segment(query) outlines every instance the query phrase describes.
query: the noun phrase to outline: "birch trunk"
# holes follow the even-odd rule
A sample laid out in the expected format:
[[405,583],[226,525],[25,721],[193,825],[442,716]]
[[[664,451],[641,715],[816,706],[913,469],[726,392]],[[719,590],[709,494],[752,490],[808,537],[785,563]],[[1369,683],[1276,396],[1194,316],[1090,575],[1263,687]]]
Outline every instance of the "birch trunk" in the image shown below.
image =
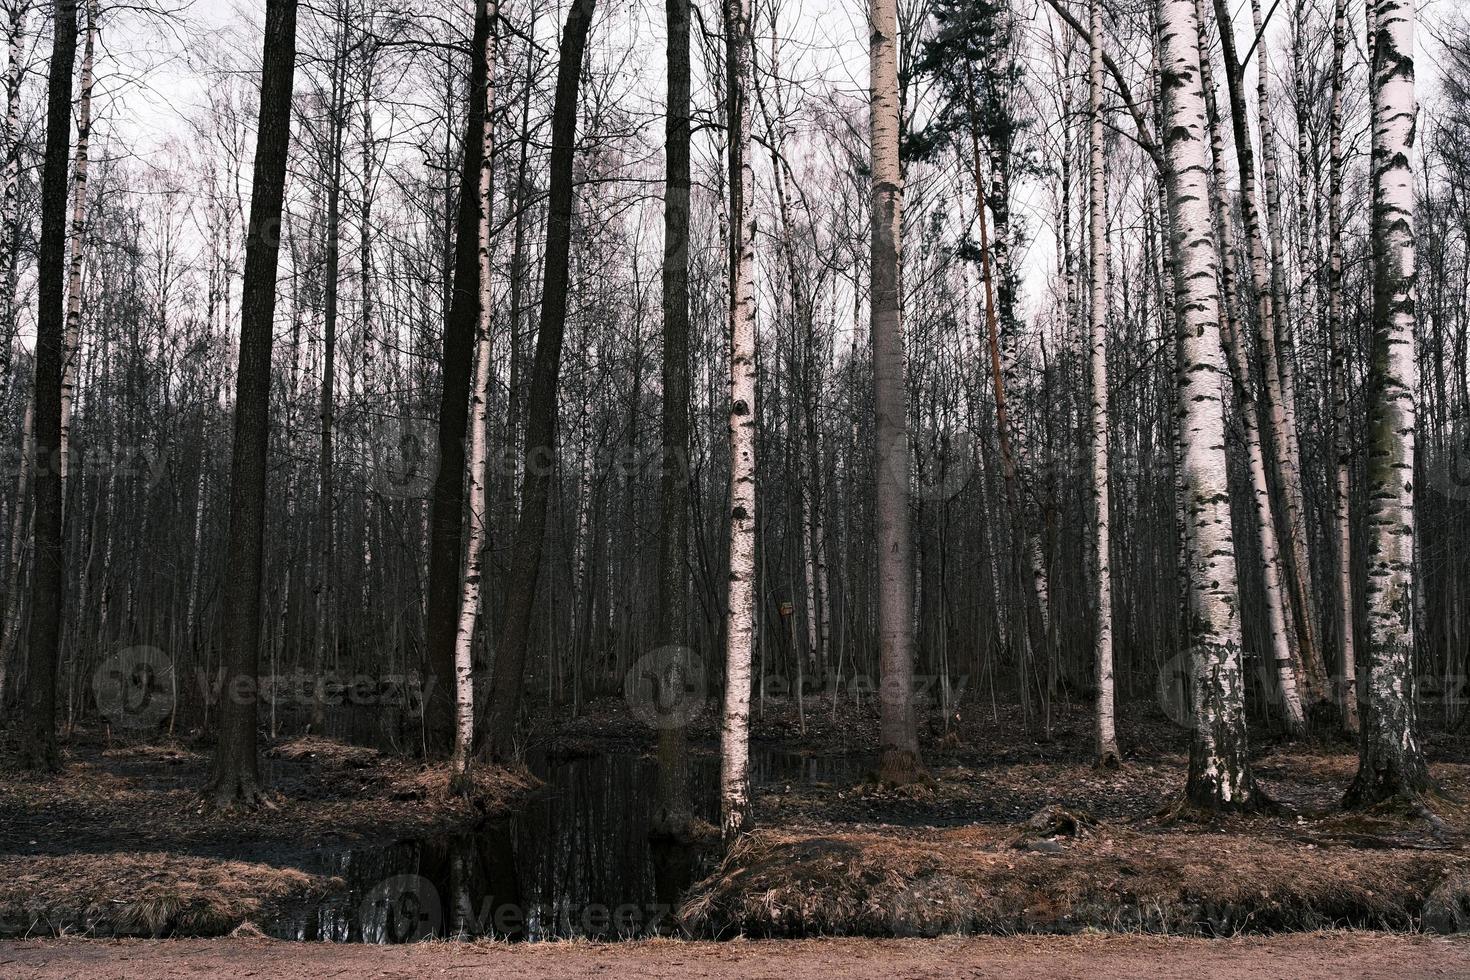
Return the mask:
[[[1242,70],[1235,47],[1232,20],[1226,0],[1213,0],[1219,28],[1241,188],[1241,208],[1245,226],[1251,279],[1258,306],[1258,331],[1263,367],[1267,430],[1270,435],[1270,455],[1266,458],[1283,493],[1284,565],[1291,598],[1289,612],[1294,610],[1299,621],[1303,610],[1311,607],[1304,513],[1301,506],[1300,483],[1292,462],[1293,426],[1289,426],[1278,360],[1276,319],[1282,314],[1277,302],[1258,199],[1255,158],[1249,131]],[[1296,643],[1302,664],[1301,684],[1303,701],[1309,705],[1322,704],[1327,695],[1319,658],[1298,621],[1296,633],[1288,633]]]
[[[1311,674],[1304,679],[1314,706],[1328,702],[1330,696],[1317,642],[1316,613],[1301,472],[1301,455],[1297,424],[1293,320],[1287,301],[1289,295],[1283,237],[1281,192],[1276,143],[1268,85],[1267,44],[1258,43],[1257,80],[1259,122],[1266,200],[1266,220],[1270,246],[1270,287],[1273,297],[1273,343],[1270,349],[1275,362],[1275,374],[1268,380],[1280,386],[1283,448],[1286,465],[1282,473],[1294,574],[1299,584],[1294,619],[1298,632],[1303,670]],[[1260,0],[1251,0],[1254,35],[1261,36],[1263,29]]]
[[1096,762],[1100,767],[1115,768],[1121,763],[1115,728],[1111,573],[1109,535],[1110,521],[1107,338],[1108,287],[1108,252],[1102,109],[1103,71],[1101,51],[1102,23],[1100,0],[1090,0],[1089,113],[1089,145],[1091,294],[1090,298],[1089,335],[1091,370],[1091,416],[1092,454],[1091,477],[1094,512],[1094,569],[1096,717]]
[[424,726],[427,753],[438,756],[452,752],[454,733],[454,646],[457,629],[462,569],[465,448],[478,309],[478,231],[480,206],[477,192],[485,117],[486,67],[482,59],[489,27],[484,0],[476,5],[463,158],[461,162],[459,203],[454,218],[452,288],[442,336],[442,381],[437,434],[438,464],[430,501],[427,594],[425,607],[427,676]]
[[450,772],[457,777],[470,773],[474,730],[474,641],[480,609],[483,560],[488,541],[489,522],[487,482],[489,401],[492,367],[491,229],[493,209],[493,171],[494,127],[490,122],[494,110],[498,0],[486,0],[489,28],[484,41],[486,124],[482,127],[478,182],[479,213],[477,230],[478,258],[478,311],[476,329],[474,376],[471,391],[468,482],[467,490],[469,530],[454,657],[455,683],[455,733]]
[[77,138],[72,179],[72,212],[70,234],[70,252],[65,320],[64,362],[61,395],[61,421],[59,461],[63,514],[64,521],[71,464],[70,439],[80,344],[82,276],[86,225],[89,149],[97,12],[96,0],[87,0],[87,20],[77,112]]
[[1189,605],[1186,626],[1194,672],[1193,695],[1194,725],[1186,798],[1190,804],[1207,809],[1246,809],[1259,802],[1247,755],[1238,593],[1227,482],[1227,459],[1221,386],[1224,368],[1220,331],[1217,258],[1211,228],[1207,118],[1200,73],[1197,18],[1192,0],[1163,0],[1160,15],[1161,81],[1167,161],[1167,200],[1174,263],[1179,362],[1178,368],[1181,474],[1185,499]]
[[1243,339],[1240,304],[1237,293],[1236,247],[1225,167],[1223,134],[1220,126],[1202,0],[1194,0],[1201,31],[1199,39],[1202,88],[1209,120],[1215,197],[1215,224],[1222,264],[1222,337],[1229,359],[1231,374],[1247,448],[1258,537],[1262,555],[1263,588],[1271,653],[1275,664],[1284,723],[1290,734],[1299,734],[1306,725],[1296,679],[1302,671],[1291,642],[1286,617],[1287,608],[1281,585],[1282,569],[1261,435],[1260,412],[1251,383],[1249,364]]
[[1375,33],[1371,67],[1374,283],[1373,327],[1369,385],[1367,637],[1367,690],[1362,712],[1359,770],[1345,797],[1347,806],[1368,806],[1393,797],[1417,797],[1433,787],[1418,740],[1414,672],[1414,481],[1417,375],[1414,294],[1416,267],[1413,161],[1416,110],[1414,62],[1415,13],[1412,0],[1372,0]]
[[30,0],[8,0],[7,44],[8,54],[5,78],[6,108],[0,142],[4,152],[3,194],[0,198],[0,313],[4,318],[0,325],[0,384],[12,385],[12,348],[18,329],[16,298],[17,261],[19,252],[17,211],[20,164],[20,105],[22,74],[23,41],[22,34]]
[[27,404],[23,420],[20,455],[13,508],[6,587],[6,607],[3,631],[0,635],[0,715],[4,712],[6,705],[6,686],[19,637],[19,628],[22,608],[21,577],[28,528],[28,508],[31,476],[34,463],[33,423],[34,419],[34,401]]
[[1333,394],[1333,422],[1335,450],[1333,519],[1337,554],[1337,585],[1339,660],[1338,703],[1345,730],[1356,733],[1359,728],[1350,512],[1351,454],[1347,418],[1348,384],[1344,343],[1342,180],[1344,165],[1343,134],[1344,60],[1347,41],[1347,0],[1334,2],[1331,110],[1329,120],[1329,197],[1328,204],[1329,242],[1328,293],[1328,340],[1330,351],[1330,382]]
[[756,505],[756,313],[754,289],[754,222],[752,204],[754,181],[750,143],[753,118],[750,94],[752,77],[752,16],[750,0],[725,0],[727,79],[731,237],[729,259],[729,325],[731,341],[729,431],[731,462],[729,510],[729,615],[726,640],[726,673],[721,745],[721,827],[723,839],[730,844],[750,824],[748,749],[752,659],[756,611],[755,587]]

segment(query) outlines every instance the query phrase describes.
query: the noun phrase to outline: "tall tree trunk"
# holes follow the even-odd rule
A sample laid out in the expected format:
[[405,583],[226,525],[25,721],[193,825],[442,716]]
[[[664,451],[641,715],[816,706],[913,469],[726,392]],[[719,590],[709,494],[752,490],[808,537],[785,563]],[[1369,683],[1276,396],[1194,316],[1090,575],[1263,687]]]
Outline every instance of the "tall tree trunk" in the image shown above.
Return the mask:
[[0,403],[4,402],[13,381],[12,370],[13,347],[18,328],[16,285],[19,250],[17,213],[20,164],[20,98],[21,94],[24,20],[31,0],[10,0],[7,4],[8,21],[6,31],[8,53],[4,86],[6,98],[6,108],[0,140],[4,155],[3,193],[0,197],[0,317],[0,385]]
[[77,139],[72,177],[72,213],[70,233],[64,356],[61,396],[61,422],[59,463],[64,522],[67,505],[67,490],[71,464],[71,426],[80,348],[82,276],[86,229],[89,150],[97,10],[96,0],[87,0],[87,22],[77,112]]
[[[664,209],[664,257],[662,271],[663,320],[661,497],[662,505],[659,545],[659,620],[657,641],[674,649],[672,667],[679,672],[666,679],[681,696],[689,642],[688,622],[689,588],[688,580],[690,451],[689,446],[689,318],[690,102],[689,0],[667,0],[667,101],[665,127],[666,175]],[[676,835],[688,825],[684,728],[681,724],[663,723],[658,730],[659,777],[653,828],[658,832]]]
[[1344,59],[1347,41],[1347,0],[1334,0],[1331,110],[1329,120],[1329,189],[1328,212],[1329,231],[1328,304],[1328,341],[1330,352],[1330,382],[1333,400],[1333,426],[1335,453],[1333,511],[1339,629],[1339,662],[1338,703],[1345,731],[1359,731],[1350,504],[1351,478],[1351,442],[1347,418],[1348,386],[1343,288],[1343,235],[1342,190],[1344,163],[1343,139]]
[[332,600],[335,579],[334,488],[333,474],[336,390],[336,355],[339,313],[341,194],[344,132],[346,125],[346,24],[338,24],[332,71],[329,116],[325,237],[325,266],[323,288],[323,356],[319,412],[319,490],[317,519],[315,601],[315,637],[313,656],[312,730],[321,735],[324,725],[327,657],[335,634],[335,605]]
[[754,289],[754,178],[750,142],[752,130],[752,0],[725,0],[728,161],[730,188],[729,294],[730,378],[729,437],[730,442],[728,619],[725,656],[725,685],[721,740],[721,832],[727,845],[749,826],[751,805],[748,766],[749,721],[756,614],[756,428],[757,422],[756,305]]
[[1101,0],[1090,0],[1089,115],[1089,164],[1090,198],[1089,247],[1092,268],[1089,325],[1091,376],[1090,424],[1092,440],[1091,488],[1094,506],[1094,573],[1096,711],[1096,760],[1099,767],[1116,768],[1121,762],[1115,730],[1111,590],[1107,338],[1109,244],[1107,239],[1106,178],[1104,159],[1102,106],[1103,88]]
[[1274,356],[1276,373],[1271,380],[1280,385],[1285,461],[1283,488],[1290,534],[1289,549],[1298,586],[1298,601],[1293,619],[1297,630],[1303,671],[1311,674],[1304,679],[1314,709],[1332,707],[1329,686],[1317,639],[1315,594],[1309,553],[1306,512],[1302,485],[1300,441],[1297,426],[1293,320],[1287,301],[1288,293],[1286,261],[1283,240],[1281,190],[1278,170],[1275,126],[1269,97],[1267,47],[1264,41],[1260,0],[1251,0],[1253,32],[1263,40],[1257,45],[1257,73],[1258,111],[1266,200],[1266,223],[1269,237],[1274,338],[1269,350]]
[[911,783],[921,772],[913,699],[914,641],[914,560],[909,508],[910,444],[907,414],[908,396],[901,304],[902,296],[902,266],[901,262],[903,179],[899,155],[898,25],[896,0],[871,0],[869,9],[871,182],[870,189],[870,313],[875,419],[875,532],[877,552],[877,625],[880,684],[879,780],[886,783]]
[[1412,159],[1415,133],[1414,8],[1412,0],[1370,0],[1374,15],[1372,74],[1373,273],[1374,297],[1369,389],[1368,495],[1367,686],[1362,714],[1359,770],[1345,797],[1347,806],[1367,806],[1395,796],[1417,797],[1433,786],[1417,736],[1414,666],[1414,482],[1417,376],[1414,292],[1416,255]]
[[1178,343],[1178,399],[1189,577],[1188,637],[1193,664],[1194,725],[1186,800],[1205,809],[1244,809],[1259,801],[1247,754],[1238,590],[1227,482],[1227,459],[1221,383],[1224,367],[1220,333],[1217,257],[1211,228],[1207,118],[1200,74],[1197,19],[1193,0],[1162,0],[1160,15],[1161,72],[1167,165],[1167,201],[1174,261]]
[[1294,416],[1288,418],[1277,340],[1277,319],[1285,315],[1279,306],[1261,213],[1242,71],[1235,45],[1232,20],[1227,0],[1213,0],[1219,29],[1241,187],[1241,207],[1245,226],[1251,279],[1258,303],[1260,348],[1263,362],[1264,388],[1271,453],[1268,460],[1275,472],[1284,504],[1282,523],[1285,533],[1285,567],[1298,627],[1293,637],[1302,663],[1301,696],[1308,711],[1330,701],[1319,656],[1311,643],[1310,625],[1301,622],[1302,611],[1312,608],[1305,522],[1299,475],[1293,464]]
[[[492,370],[491,273],[491,229],[493,213],[493,171],[494,125],[488,122],[482,128],[482,146],[478,184],[478,312],[476,328],[474,380],[471,395],[468,491],[470,528],[464,563],[465,568],[455,645],[455,734],[451,770],[456,776],[469,773],[473,749],[474,703],[473,649],[480,607],[483,563],[489,535],[489,519],[487,477],[489,400]],[[494,25],[499,15],[499,0],[485,0],[490,28],[485,38],[483,57],[486,65],[484,102],[487,121],[493,112],[497,33]]]
[[512,742],[518,713],[545,532],[549,494],[556,467],[557,388],[567,308],[572,217],[574,206],[573,163],[575,155],[578,89],[586,44],[596,0],[575,0],[569,8],[561,42],[553,113],[549,195],[540,325],[527,407],[525,456],[519,521],[515,532],[501,632],[497,645],[492,698],[485,750],[493,757],[508,757],[513,750]]
[[441,394],[438,429],[438,465],[431,497],[426,621],[427,697],[425,728],[428,754],[441,755],[451,750],[453,737],[454,653],[461,590],[465,447],[475,336],[479,306],[478,269],[478,236],[480,205],[477,193],[483,148],[487,67],[483,58],[489,30],[488,13],[483,0],[477,6],[473,36],[468,108],[455,233],[453,292],[443,334]]
[[1286,600],[1281,587],[1282,567],[1262,442],[1259,406],[1254,394],[1243,335],[1240,303],[1236,290],[1237,276],[1235,243],[1224,155],[1224,146],[1209,55],[1203,0],[1194,0],[1201,30],[1199,38],[1202,87],[1210,126],[1211,160],[1214,174],[1215,226],[1221,259],[1222,337],[1228,360],[1247,449],[1258,538],[1262,556],[1263,589],[1267,615],[1267,629],[1280,692],[1285,726],[1289,734],[1299,734],[1306,725],[1297,682],[1302,670],[1288,631]]
[[218,805],[253,805],[261,799],[257,746],[257,690],[265,499],[267,483],[272,348],[281,216],[290,128],[296,45],[297,0],[267,0],[258,130],[246,244],[229,506],[229,524],[224,567],[222,638],[224,668],[219,741],[207,796]]
[[61,398],[65,342],[63,291],[66,275],[65,258],[68,151],[70,142],[72,76],[75,63],[77,32],[77,0],[56,0],[53,18],[53,45],[48,82],[48,109],[41,198],[41,238],[38,256],[38,302],[33,421],[35,472],[34,567],[31,578],[32,602],[28,655],[26,737],[22,743],[21,762],[28,768],[55,770],[60,766],[55,729],[56,676],[59,656],[65,584],[63,562],[61,473],[55,464],[61,443]]

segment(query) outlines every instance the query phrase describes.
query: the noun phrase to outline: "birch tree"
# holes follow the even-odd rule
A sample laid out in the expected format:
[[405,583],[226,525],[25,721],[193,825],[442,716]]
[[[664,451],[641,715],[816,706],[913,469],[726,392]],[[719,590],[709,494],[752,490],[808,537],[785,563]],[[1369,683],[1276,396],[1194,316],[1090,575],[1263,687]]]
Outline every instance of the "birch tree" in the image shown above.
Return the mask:
[[69,236],[69,256],[65,321],[66,325],[61,400],[61,424],[59,465],[64,520],[67,503],[67,487],[71,466],[71,431],[80,345],[82,287],[87,211],[89,148],[92,123],[91,105],[94,80],[94,62],[98,15],[96,0],[86,0],[86,27],[77,110],[77,136],[72,177],[72,212]]
[[1415,348],[1415,299],[1416,259],[1413,158],[1415,137],[1414,0],[1369,0],[1374,15],[1372,59],[1373,313],[1369,384],[1368,499],[1368,573],[1365,596],[1368,613],[1365,650],[1367,673],[1362,713],[1359,769],[1344,798],[1347,806],[1369,806],[1394,797],[1416,798],[1433,787],[1418,738],[1415,697],[1414,546],[1414,488],[1418,370]]
[[1108,393],[1107,345],[1109,245],[1107,235],[1106,175],[1104,161],[1102,104],[1103,88],[1101,0],[1090,0],[1089,79],[1089,248],[1092,266],[1089,312],[1089,343],[1091,366],[1091,410],[1092,458],[1090,471],[1094,513],[1094,593],[1092,600],[1095,606],[1096,762],[1101,767],[1116,768],[1121,760],[1115,731],[1110,543]]
[[729,242],[729,439],[730,445],[728,619],[726,645],[725,687],[721,741],[721,834],[728,845],[750,824],[749,731],[753,652],[756,624],[756,431],[757,409],[756,366],[756,311],[754,287],[754,175],[750,142],[752,130],[752,0],[725,0],[729,208],[731,234]]
[[1193,0],[1162,0],[1159,20],[1164,133],[1167,164],[1167,203],[1174,270],[1178,345],[1178,400],[1182,481],[1185,496],[1188,573],[1187,635],[1193,666],[1193,734],[1185,799],[1192,805],[1211,810],[1253,808],[1259,800],[1247,753],[1238,592],[1228,491],[1222,383],[1225,369],[1220,333],[1217,257],[1211,230],[1207,120],[1200,73],[1197,20]]
[[[480,610],[483,566],[488,540],[488,422],[492,367],[492,272],[491,255],[493,204],[494,125],[483,125],[477,189],[479,206],[477,233],[478,275],[478,303],[471,396],[468,483],[468,512],[469,528],[458,626],[455,641],[455,735],[450,771],[456,775],[468,774],[472,757],[474,730],[474,642]],[[494,111],[498,0],[486,0],[484,15],[489,25],[484,42],[485,84],[484,102],[487,121]]]
[[453,291],[447,307],[441,347],[442,381],[437,434],[438,466],[431,491],[426,622],[426,640],[429,680],[425,725],[429,753],[442,756],[453,747],[455,646],[461,608],[465,445],[480,299],[479,277],[480,173],[484,136],[488,71],[484,58],[490,28],[486,1],[478,0],[473,33],[469,96],[452,255],[445,255],[446,278],[451,257],[453,264]]

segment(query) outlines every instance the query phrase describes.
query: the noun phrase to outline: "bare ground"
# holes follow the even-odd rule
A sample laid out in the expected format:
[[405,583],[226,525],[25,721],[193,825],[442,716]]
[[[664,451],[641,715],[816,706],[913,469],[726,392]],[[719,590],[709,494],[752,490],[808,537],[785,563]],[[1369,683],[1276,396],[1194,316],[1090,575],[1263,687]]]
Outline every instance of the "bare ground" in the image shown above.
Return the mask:
[[208,778],[209,752],[189,743],[141,744],[108,741],[94,733],[81,733],[64,744],[62,773],[38,776],[0,765],[0,937],[87,931],[105,935],[221,935],[246,920],[261,918],[274,903],[332,886],[333,881],[300,870],[301,857],[318,846],[393,839],[472,823],[509,809],[538,782],[523,770],[482,768],[475,791],[467,797],[448,793],[448,770],[311,735],[282,742],[267,749],[262,762],[270,793],[267,806],[245,812],[207,807],[199,793]]
[[653,941],[607,945],[571,943],[505,945],[433,943],[388,947],[285,943],[256,939],[148,941],[55,940],[0,943],[0,975],[12,980],[145,978],[250,977],[259,980],[342,977],[418,978],[422,976],[576,978],[589,977],[690,978],[738,978],[784,980],[798,976],[858,978],[1037,978],[1191,980],[1225,976],[1237,980],[1338,980],[1348,975],[1365,980],[1470,976],[1470,939],[1339,932],[1208,940],[1121,935],[887,940],[833,939],[725,943]]

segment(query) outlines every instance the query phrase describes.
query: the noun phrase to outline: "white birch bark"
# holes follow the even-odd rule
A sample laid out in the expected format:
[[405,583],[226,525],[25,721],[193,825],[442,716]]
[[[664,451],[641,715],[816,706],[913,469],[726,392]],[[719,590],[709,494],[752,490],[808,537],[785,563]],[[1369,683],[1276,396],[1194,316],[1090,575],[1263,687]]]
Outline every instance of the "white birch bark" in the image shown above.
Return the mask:
[[1194,0],[1201,29],[1199,41],[1202,86],[1209,120],[1215,199],[1215,224],[1222,264],[1222,339],[1229,359],[1242,427],[1245,434],[1258,538],[1262,554],[1263,589],[1267,615],[1267,631],[1276,672],[1284,722],[1290,734],[1301,732],[1305,722],[1297,681],[1301,668],[1290,640],[1286,601],[1282,588],[1282,567],[1262,442],[1259,405],[1254,392],[1240,325],[1240,305],[1234,288],[1237,280],[1235,235],[1228,192],[1224,144],[1217,107],[1207,33],[1203,29],[1205,21],[1203,0]]
[[16,485],[16,495],[13,507],[6,589],[6,606],[3,632],[0,636],[0,713],[6,703],[4,698],[10,663],[15,655],[19,634],[22,594],[20,586],[25,546],[30,537],[28,530],[31,521],[28,515],[29,490],[34,460],[33,424],[34,420],[34,398],[28,399],[23,421],[21,449]]
[[9,0],[7,29],[8,51],[5,79],[6,108],[0,142],[4,152],[3,194],[0,198],[0,293],[3,297],[0,313],[5,317],[0,337],[5,349],[0,351],[0,362],[9,367],[11,356],[10,348],[18,327],[16,301],[17,208],[20,162],[20,115],[21,75],[23,51],[22,33],[29,0]]
[[1333,515],[1337,553],[1337,595],[1339,626],[1339,661],[1338,704],[1345,730],[1355,733],[1359,728],[1350,512],[1351,460],[1347,420],[1348,382],[1343,341],[1344,308],[1342,284],[1343,264],[1343,218],[1342,214],[1344,58],[1347,41],[1347,0],[1334,2],[1332,74],[1332,102],[1329,120],[1329,188],[1328,211],[1329,234],[1328,303],[1328,340],[1330,351],[1330,378],[1334,407],[1334,440],[1336,453]]
[[751,0],[726,0],[727,62],[730,203],[729,324],[731,341],[729,431],[731,466],[729,508],[729,617],[727,626],[725,695],[721,741],[721,831],[726,842],[731,842],[748,826],[750,818],[748,750],[753,642],[755,633],[756,441],[756,328],[754,282],[754,221],[752,205],[754,179],[750,143],[752,126],[751,85]]
[[1250,807],[1256,792],[1247,757],[1238,591],[1228,491],[1223,400],[1224,361],[1220,335],[1217,257],[1212,232],[1207,116],[1201,83],[1196,14],[1192,0],[1163,0],[1160,12],[1161,85],[1167,162],[1167,197],[1174,265],[1179,357],[1178,406],[1188,568],[1187,636],[1192,646],[1194,730],[1186,795],[1191,804],[1212,809]]
[[[1266,221],[1270,247],[1270,284],[1274,308],[1271,380],[1279,385],[1282,422],[1279,435],[1283,442],[1284,465],[1282,474],[1292,560],[1299,587],[1295,619],[1300,635],[1301,653],[1306,683],[1317,701],[1326,697],[1326,691],[1320,689],[1324,678],[1316,641],[1316,620],[1301,473],[1301,455],[1296,414],[1294,340],[1288,295],[1279,170],[1268,80],[1268,44],[1257,43],[1257,88],[1263,177],[1266,193]],[[1260,0],[1252,0],[1252,26],[1256,37],[1262,34],[1263,25]]]
[[1114,711],[1114,666],[1111,597],[1107,337],[1109,243],[1106,232],[1106,179],[1103,144],[1102,95],[1102,19],[1099,0],[1090,0],[1089,117],[1089,146],[1091,286],[1089,332],[1091,371],[1090,421],[1092,440],[1091,486],[1094,506],[1094,569],[1096,717],[1096,761],[1100,766],[1116,767],[1121,760],[1116,737]]
[[474,702],[473,645],[480,611],[483,561],[488,541],[488,423],[492,360],[492,265],[490,255],[493,194],[494,109],[498,0],[487,0],[487,14],[491,26],[486,36],[484,56],[486,65],[485,124],[482,129],[482,153],[478,177],[480,203],[478,225],[478,308],[471,393],[467,497],[469,529],[454,654],[455,731],[451,763],[452,775],[468,774],[471,764],[474,733]]
[[70,469],[70,438],[80,345],[82,274],[87,201],[89,142],[91,126],[91,105],[94,76],[94,58],[98,11],[96,0],[87,0],[87,20],[77,114],[77,140],[72,184],[73,204],[69,246],[70,250],[65,320],[59,461],[63,514],[66,508],[67,485]]
[[1394,796],[1417,796],[1432,786],[1418,740],[1414,688],[1414,478],[1417,376],[1414,297],[1416,266],[1413,167],[1415,121],[1414,0],[1374,0],[1372,79],[1374,303],[1369,389],[1368,493],[1367,670],[1359,770],[1347,794],[1348,805],[1370,805]]

